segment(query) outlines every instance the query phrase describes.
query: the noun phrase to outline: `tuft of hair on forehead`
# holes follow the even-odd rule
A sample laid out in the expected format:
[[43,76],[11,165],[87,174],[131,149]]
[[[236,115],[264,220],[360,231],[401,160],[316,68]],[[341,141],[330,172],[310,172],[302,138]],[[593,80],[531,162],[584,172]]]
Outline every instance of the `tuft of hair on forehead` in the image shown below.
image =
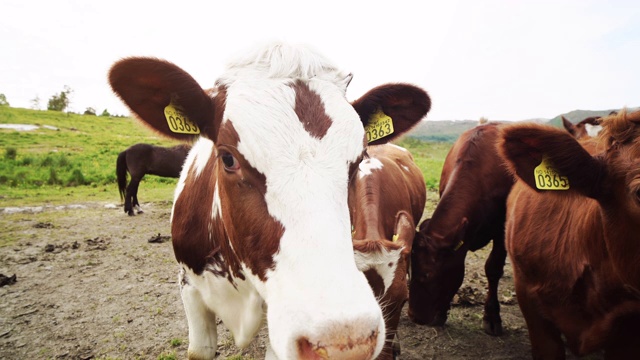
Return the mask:
[[239,78],[247,77],[306,80],[314,78],[321,78],[338,83],[342,83],[345,88],[351,77],[349,73],[341,71],[331,61],[309,46],[305,45],[296,45],[279,42],[274,42],[260,47],[231,61],[227,66],[227,71],[218,81],[224,84],[228,84]]

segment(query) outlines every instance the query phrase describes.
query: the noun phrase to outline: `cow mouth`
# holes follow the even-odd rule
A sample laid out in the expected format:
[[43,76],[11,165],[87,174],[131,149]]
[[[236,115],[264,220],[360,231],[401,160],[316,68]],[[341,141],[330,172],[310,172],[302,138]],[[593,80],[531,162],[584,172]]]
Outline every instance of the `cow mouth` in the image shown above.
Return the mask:
[[358,338],[353,338],[349,336],[333,339],[333,343],[313,343],[306,337],[301,337],[297,342],[299,359],[315,360],[328,359],[372,359],[376,346],[378,335],[378,330],[373,330],[369,336]]

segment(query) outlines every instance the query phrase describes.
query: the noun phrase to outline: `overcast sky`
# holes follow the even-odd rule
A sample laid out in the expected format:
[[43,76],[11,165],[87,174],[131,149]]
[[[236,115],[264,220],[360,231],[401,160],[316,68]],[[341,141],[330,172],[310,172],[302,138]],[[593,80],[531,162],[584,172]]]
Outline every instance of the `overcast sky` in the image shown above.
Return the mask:
[[265,41],[276,40],[310,44],[354,76],[347,95],[350,100],[356,99],[370,88],[386,82],[411,82],[429,91],[434,106],[426,119],[466,119],[517,120],[552,117],[575,109],[599,110],[640,106],[640,1],[543,0],[539,1],[496,0],[347,1],[319,0],[311,2],[300,0],[153,1],[117,0],[2,0],[0,7],[0,91],[14,107],[32,107],[32,99],[39,97],[41,108],[46,108],[47,100],[68,85],[73,91],[70,111],[82,112],[88,107],[120,114],[129,112],[110,90],[106,78],[110,64],[123,57],[137,55],[165,58],[186,70],[204,87],[211,87],[229,59],[238,53]]

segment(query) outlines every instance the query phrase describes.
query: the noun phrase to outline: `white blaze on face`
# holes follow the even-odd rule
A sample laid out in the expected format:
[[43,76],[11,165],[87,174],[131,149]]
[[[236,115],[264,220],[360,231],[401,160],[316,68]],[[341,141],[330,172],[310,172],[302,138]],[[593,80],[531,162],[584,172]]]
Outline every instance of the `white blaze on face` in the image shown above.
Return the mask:
[[363,272],[373,268],[382,279],[384,284],[384,292],[386,292],[393,282],[398,264],[403,248],[389,251],[385,248],[383,248],[379,251],[375,251],[366,253],[358,251],[354,252],[356,263],[359,270]]
[[320,139],[311,135],[304,127],[295,112],[295,93],[289,82],[272,79],[248,82],[238,81],[228,84],[226,108],[223,121],[230,121],[239,136],[238,150],[255,169],[265,175],[267,188],[265,199],[270,215],[282,224],[284,231],[278,252],[274,257],[275,269],[267,271],[267,281],[262,282],[249,270],[244,273],[267,303],[270,339],[274,352],[281,358],[293,358],[297,356],[297,339],[308,338],[310,342],[334,333],[333,328],[344,333],[345,325],[358,324],[362,329],[353,332],[354,337],[378,331],[375,355],[382,349],[384,338],[384,323],[380,309],[363,274],[357,269],[353,255],[347,197],[348,172],[349,164],[355,162],[363,152],[364,131],[358,115],[345,98],[344,90],[334,82],[321,79],[308,80],[308,87],[322,99],[326,113],[332,122],[326,134]]
[[596,137],[601,130],[602,130],[602,126],[601,125],[597,125],[585,124],[585,128],[587,132],[587,134],[591,137]]

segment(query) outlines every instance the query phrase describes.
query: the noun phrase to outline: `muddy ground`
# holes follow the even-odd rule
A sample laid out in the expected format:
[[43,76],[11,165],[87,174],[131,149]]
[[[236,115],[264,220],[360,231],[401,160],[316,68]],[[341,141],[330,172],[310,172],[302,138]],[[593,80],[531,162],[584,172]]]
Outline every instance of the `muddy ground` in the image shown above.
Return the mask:
[[[186,359],[187,339],[187,325],[179,294],[177,281],[177,266],[172,253],[169,223],[171,203],[143,203],[144,214],[129,218],[115,204],[89,203],[58,207],[47,206],[26,209],[0,208],[0,243],[12,242],[9,246],[0,247],[0,274],[17,276],[15,283],[0,287],[0,359]],[[482,307],[486,286],[483,267],[488,248],[468,255],[466,278],[446,325],[440,328],[415,325],[408,320],[405,309],[399,329],[402,349],[401,359],[530,359],[530,351],[526,328],[515,299],[511,270],[508,264],[500,287],[504,335],[498,338],[485,335],[482,330]],[[219,324],[219,358],[260,359],[264,357],[266,334],[264,327],[254,342],[246,349],[238,350],[223,325]]]

